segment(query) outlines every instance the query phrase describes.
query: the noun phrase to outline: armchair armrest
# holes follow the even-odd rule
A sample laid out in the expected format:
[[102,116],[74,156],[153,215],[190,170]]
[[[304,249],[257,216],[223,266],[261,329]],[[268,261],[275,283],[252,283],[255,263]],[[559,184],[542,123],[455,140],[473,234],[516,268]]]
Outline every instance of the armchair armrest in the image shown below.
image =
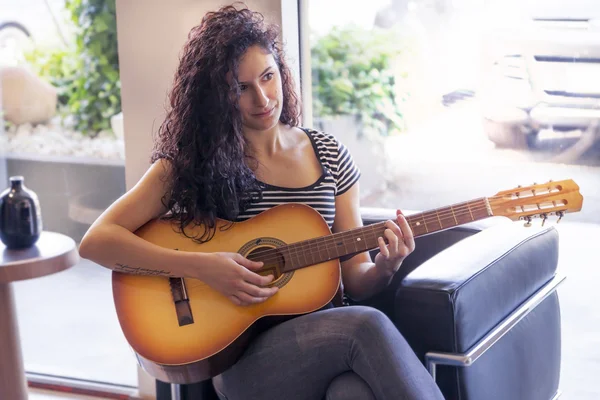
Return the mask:
[[466,367],[471,366],[493,346],[497,342],[520,322],[524,318],[548,297],[554,293],[559,285],[564,282],[567,276],[561,275],[557,275],[547,283],[526,301],[501,322],[496,325],[488,334],[464,353],[433,352],[433,351],[425,353],[425,365],[435,381],[436,377],[436,365],[446,365]]
[[[416,353],[435,376],[438,384],[448,399],[503,399],[507,398],[550,399],[557,391],[560,366],[560,316],[555,288],[565,277],[555,277],[558,258],[558,232],[553,226],[524,228],[521,223],[498,224],[458,242],[433,256],[405,277],[396,289],[393,320]],[[456,369],[458,365],[471,367]]]

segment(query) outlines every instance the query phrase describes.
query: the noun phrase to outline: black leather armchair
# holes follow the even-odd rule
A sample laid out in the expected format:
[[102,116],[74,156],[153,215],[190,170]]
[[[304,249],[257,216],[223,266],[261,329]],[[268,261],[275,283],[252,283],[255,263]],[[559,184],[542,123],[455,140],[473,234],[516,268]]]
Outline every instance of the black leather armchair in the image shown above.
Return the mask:
[[[561,350],[560,313],[556,288],[565,278],[556,274],[558,258],[558,231],[551,226],[526,226],[496,217],[416,238],[416,250],[408,257],[390,286],[377,296],[360,303],[380,309],[392,319],[434,378],[448,400],[548,400],[558,398]],[[198,384],[178,386],[157,382],[158,399],[218,400],[209,380]],[[364,224],[368,224],[394,217],[394,210],[364,208],[363,213]]]

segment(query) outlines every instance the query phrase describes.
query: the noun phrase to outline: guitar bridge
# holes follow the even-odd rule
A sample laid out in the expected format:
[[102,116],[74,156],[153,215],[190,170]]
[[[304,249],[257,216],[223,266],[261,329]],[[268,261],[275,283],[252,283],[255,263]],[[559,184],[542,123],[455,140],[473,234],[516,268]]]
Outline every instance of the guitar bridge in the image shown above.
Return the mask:
[[194,323],[193,317],[192,315],[184,279],[182,278],[169,278],[169,282],[177,316],[179,326],[183,326],[188,325]]

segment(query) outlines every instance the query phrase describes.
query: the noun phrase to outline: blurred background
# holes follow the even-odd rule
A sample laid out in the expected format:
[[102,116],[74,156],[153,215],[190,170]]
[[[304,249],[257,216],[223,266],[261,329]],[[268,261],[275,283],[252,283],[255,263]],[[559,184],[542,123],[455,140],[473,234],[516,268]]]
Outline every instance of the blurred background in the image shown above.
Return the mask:
[[[564,361],[561,386],[566,399],[596,399],[600,394],[594,379],[600,369],[600,318],[594,310],[593,283],[598,274],[591,266],[594,258],[591,235],[568,236],[573,232],[598,232],[600,217],[600,0],[299,0],[301,63],[304,104],[304,124],[335,135],[349,147],[362,172],[361,193],[362,206],[425,210],[547,180],[574,179],[585,198],[583,211],[564,217],[560,225],[571,255],[587,260],[568,273],[570,283],[563,290]],[[67,234],[79,242],[89,226],[109,204],[126,191],[125,154],[115,0],[0,0],[0,187],[8,187],[8,176],[24,175],[26,185],[39,195],[46,229]],[[138,386],[138,374],[134,355],[123,338],[113,308],[109,271],[84,259],[74,268],[54,276],[15,285],[26,369],[32,373],[128,387]],[[139,2],[139,7],[152,7],[155,2]]]

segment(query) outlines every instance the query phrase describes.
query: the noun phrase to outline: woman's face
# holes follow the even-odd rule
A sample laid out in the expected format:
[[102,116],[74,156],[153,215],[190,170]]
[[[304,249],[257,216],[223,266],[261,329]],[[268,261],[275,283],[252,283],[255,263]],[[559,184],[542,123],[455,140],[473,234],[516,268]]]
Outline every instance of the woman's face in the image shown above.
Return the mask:
[[270,129],[278,123],[282,110],[283,100],[281,76],[276,62],[273,56],[261,47],[255,45],[249,48],[239,61],[238,80],[241,93],[239,102],[244,128],[261,131]]

